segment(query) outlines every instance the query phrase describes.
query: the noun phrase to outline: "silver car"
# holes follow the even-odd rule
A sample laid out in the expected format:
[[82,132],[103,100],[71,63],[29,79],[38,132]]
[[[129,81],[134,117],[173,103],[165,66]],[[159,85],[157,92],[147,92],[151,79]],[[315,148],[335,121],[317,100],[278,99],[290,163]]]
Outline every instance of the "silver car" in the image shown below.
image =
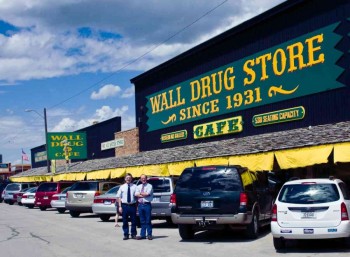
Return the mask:
[[23,189],[31,187],[35,187],[37,185],[34,183],[11,183],[7,185],[3,192],[4,198],[4,202],[9,204],[12,205],[16,202],[17,202],[17,199],[15,198],[16,194],[20,192]]
[[66,204],[66,209],[69,210],[71,217],[78,217],[82,213],[92,213],[92,206],[94,199],[94,197],[102,194],[106,192],[119,183],[114,182],[100,181],[81,181],[73,184],[70,189],[67,193]]
[[50,203],[52,208],[56,208],[59,213],[64,213],[66,210],[65,204],[67,191],[69,191],[70,187],[66,187],[61,193],[53,195]]
[[94,198],[94,202],[92,205],[92,211],[99,216],[101,220],[105,222],[109,220],[110,218],[111,217],[116,215],[116,201],[117,199],[116,194],[120,187],[120,185],[114,187],[108,191],[104,194],[97,196]]

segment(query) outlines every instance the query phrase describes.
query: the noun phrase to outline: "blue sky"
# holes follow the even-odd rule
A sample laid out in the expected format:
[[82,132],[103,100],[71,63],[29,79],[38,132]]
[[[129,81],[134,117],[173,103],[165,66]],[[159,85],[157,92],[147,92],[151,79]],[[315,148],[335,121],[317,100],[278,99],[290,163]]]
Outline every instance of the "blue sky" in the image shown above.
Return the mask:
[[[30,149],[45,143],[43,109],[47,109],[48,132],[74,131],[91,125],[95,121],[102,121],[118,116],[122,116],[122,131],[135,127],[135,114],[134,89],[130,79],[209,39],[284,1],[281,0],[213,0],[209,1],[197,0],[132,0],[128,1],[114,0],[97,1],[93,0],[62,0],[58,1],[44,0],[0,0],[0,153],[3,157],[3,162],[21,164],[21,148],[30,155]],[[24,112],[28,108],[37,112]]]

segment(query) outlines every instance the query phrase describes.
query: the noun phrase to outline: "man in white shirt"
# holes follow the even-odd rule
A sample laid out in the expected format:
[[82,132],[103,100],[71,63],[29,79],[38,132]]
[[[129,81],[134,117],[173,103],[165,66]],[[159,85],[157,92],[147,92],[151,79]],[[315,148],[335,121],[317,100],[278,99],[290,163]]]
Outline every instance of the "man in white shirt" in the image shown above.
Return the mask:
[[136,191],[135,195],[138,199],[138,209],[140,220],[141,227],[140,236],[136,238],[139,240],[142,239],[146,239],[146,231],[147,233],[147,237],[150,241],[151,240],[153,239],[152,232],[152,227],[151,218],[152,208],[151,203],[153,199],[153,188],[151,184],[147,183],[147,176],[143,174],[140,178],[142,184],[138,185]]
[[117,197],[119,202],[119,211],[122,215],[123,224],[122,227],[124,236],[123,241],[129,239],[129,225],[128,221],[131,220],[131,238],[136,239],[137,232],[136,227],[136,222],[137,200],[135,196],[136,189],[136,185],[133,184],[132,181],[133,178],[131,174],[127,173],[125,177],[125,182],[119,189],[117,193]]

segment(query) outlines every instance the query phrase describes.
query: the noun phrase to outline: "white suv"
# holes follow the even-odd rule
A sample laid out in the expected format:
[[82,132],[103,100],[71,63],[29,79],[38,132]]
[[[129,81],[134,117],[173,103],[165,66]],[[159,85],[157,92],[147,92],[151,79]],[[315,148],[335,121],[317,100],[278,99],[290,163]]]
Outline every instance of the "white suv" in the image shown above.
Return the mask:
[[292,239],[324,239],[343,238],[348,247],[350,243],[350,223],[349,219],[350,203],[350,196],[346,185],[342,180],[330,178],[331,179],[303,179],[286,182],[281,189],[276,200],[272,210],[271,232],[273,236],[274,249],[279,250],[285,247],[285,240]]

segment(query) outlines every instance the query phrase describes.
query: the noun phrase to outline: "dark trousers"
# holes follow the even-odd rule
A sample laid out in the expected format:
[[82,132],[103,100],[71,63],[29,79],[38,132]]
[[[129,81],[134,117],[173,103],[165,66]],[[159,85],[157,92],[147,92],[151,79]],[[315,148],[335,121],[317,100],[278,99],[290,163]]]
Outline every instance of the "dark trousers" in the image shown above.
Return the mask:
[[131,224],[131,236],[135,236],[137,235],[136,224],[136,204],[131,205],[123,204],[122,205],[122,216],[123,224],[122,228],[123,230],[124,236],[129,236],[129,224],[128,222],[130,218]]
[[140,219],[141,228],[140,235],[142,237],[146,237],[146,230],[148,236],[152,236],[152,230],[151,215],[152,207],[150,203],[142,204],[144,203],[139,203],[138,208],[139,215]]

